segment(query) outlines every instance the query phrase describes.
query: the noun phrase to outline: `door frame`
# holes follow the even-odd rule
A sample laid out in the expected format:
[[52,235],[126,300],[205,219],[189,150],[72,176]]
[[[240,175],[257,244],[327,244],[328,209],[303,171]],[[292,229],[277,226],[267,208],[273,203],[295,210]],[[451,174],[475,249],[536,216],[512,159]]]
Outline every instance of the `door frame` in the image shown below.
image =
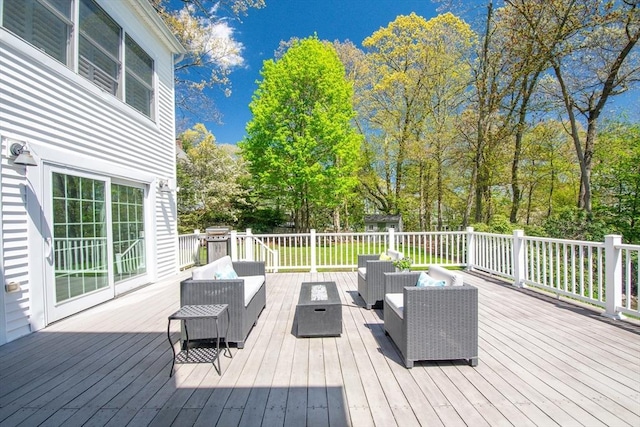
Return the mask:
[[[50,189],[46,189],[44,183],[45,165],[57,167],[68,172],[75,171],[138,183],[147,186],[147,197],[145,201],[145,216],[149,230],[154,230],[156,226],[155,210],[156,206],[156,183],[161,175],[157,173],[154,174],[103,160],[98,161],[92,157],[33,141],[29,141],[32,148],[38,155],[40,165],[29,169],[24,191],[28,214],[28,228],[29,252],[28,263],[29,267],[30,327],[32,331],[41,330],[54,320],[47,318],[46,295],[47,291],[44,284],[45,272],[44,254],[46,253],[46,242],[44,236],[52,233],[47,229],[43,209],[43,202],[46,198],[51,196]],[[151,282],[155,280],[157,268],[152,251],[156,244],[155,233],[147,233],[147,252],[149,259],[148,277]],[[130,286],[116,287],[116,295],[134,288],[133,284],[126,283]],[[87,165],[91,165],[91,169],[87,169]]]

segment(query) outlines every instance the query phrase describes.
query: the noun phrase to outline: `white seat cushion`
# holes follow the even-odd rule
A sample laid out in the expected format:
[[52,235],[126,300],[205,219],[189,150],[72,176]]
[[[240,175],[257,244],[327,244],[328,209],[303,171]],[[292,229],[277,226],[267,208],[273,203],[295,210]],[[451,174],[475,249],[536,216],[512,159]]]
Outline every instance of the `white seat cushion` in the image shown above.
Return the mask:
[[386,293],[385,296],[385,302],[388,308],[392,309],[402,320],[403,317],[404,301],[404,297],[403,293]]
[[265,281],[265,275],[259,275],[257,276],[245,276],[239,278],[244,280],[244,291],[245,307],[248,306],[252,299],[256,294]]
[[357,269],[360,276],[364,278],[366,281],[366,267],[361,267]]

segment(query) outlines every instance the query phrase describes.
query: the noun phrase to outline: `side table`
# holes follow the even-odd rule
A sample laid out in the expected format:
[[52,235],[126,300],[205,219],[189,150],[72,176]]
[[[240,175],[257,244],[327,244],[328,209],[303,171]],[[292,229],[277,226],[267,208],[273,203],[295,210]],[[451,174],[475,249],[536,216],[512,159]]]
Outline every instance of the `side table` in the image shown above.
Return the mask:
[[217,370],[221,376],[220,353],[220,335],[218,325],[218,320],[225,312],[227,317],[227,329],[225,333],[225,352],[228,352],[229,357],[233,357],[232,356],[227,340],[228,331],[230,322],[230,315],[228,309],[228,304],[216,304],[214,305],[189,305],[183,306],[177,311],[168,317],[167,335],[172,350],[173,356],[172,364],[170,373],[170,377],[172,376],[176,358],[176,354],[173,342],[171,341],[170,326],[172,320],[180,320],[184,321],[186,340],[185,348],[187,361],[189,358],[189,340],[187,324],[189,320],[204,319],[214,319],[216,327],[216,338],[215,356],[211,361],[215,368],[215,362],[217,358]]

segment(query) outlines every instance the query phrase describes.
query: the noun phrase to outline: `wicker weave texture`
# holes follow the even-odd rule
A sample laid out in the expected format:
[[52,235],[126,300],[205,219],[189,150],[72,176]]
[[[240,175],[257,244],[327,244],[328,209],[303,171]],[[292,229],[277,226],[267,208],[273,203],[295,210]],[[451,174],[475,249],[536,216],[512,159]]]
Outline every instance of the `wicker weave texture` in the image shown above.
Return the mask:
[[385,287],[384,294],[391,293],[403,293],[404,287],[409,286],[415,286],[417,282],[421,272],[415,271],[410,271],[408,272],[390,272],[384,273]]
[[366,279],[362,278],[358,273],[358,291],[365,302],[365,307],[369,309],[379,301],[383,300],[384,296],[384,289],[385,283],[384,272],[392,272],[395,270],[392,261],[380,261],[378,255],[358,255],[358,268],[366,267]]
[[[239,275],[239,279],[225,280],[200,280],[186,279],[181,282],[180,296],[181,305],[227,304],[230,317],[229,331],[226,340],[236,344],[238,348],[243,348],[245,339],[266,305],[266,280],[252,299],[248,306],[244,306],[244,281],[241,277],[255,275],[264,275],[265,268],[263,262],[254,262],[245,261],[233,263],[235,272]],[[215,321],[211,319],[189,321],[189,339],[207,339],[215,336]],[[219,319],[220,331],[226,331],[226,316]]]
[[[475,287],[466,284],[462,286],[428,287],[419,288],[412,285],[403,287],[404,303],[403,319],[392,310],[385,310],[384,317],[385,329],[399,349],[408,368],[412,367],[415,361],[424,360],[447,360],[466,359],[473,366],[477,365],[478,355],[478,293]],[[393,289],[399,282],[414,280],[407,274],[387,274],[387,289]]]

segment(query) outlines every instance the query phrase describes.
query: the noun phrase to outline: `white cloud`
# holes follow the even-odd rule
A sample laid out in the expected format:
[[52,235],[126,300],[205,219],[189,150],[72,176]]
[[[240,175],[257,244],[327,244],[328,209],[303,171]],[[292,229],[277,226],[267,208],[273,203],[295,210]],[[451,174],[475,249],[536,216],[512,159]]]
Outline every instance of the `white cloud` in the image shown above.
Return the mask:
[[244,59],[242,55],[244,48],[242,43],[234,39],[234,30],[226,20],[215,17],[211,18],[196,16],[195,8],[191,5],[186,5],[176,16],[182,27],[182,38],[188,49],[198,56],[202,56],[208,61],[224,69],[229,69],[244,66]]

